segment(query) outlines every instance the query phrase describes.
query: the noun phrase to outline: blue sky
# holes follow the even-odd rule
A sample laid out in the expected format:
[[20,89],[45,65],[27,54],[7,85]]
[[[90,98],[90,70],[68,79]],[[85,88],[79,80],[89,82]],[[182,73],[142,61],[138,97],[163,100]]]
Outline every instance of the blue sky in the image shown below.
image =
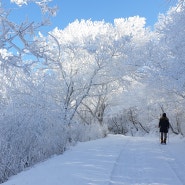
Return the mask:
[[[84,20],[90,19],[93,21],[99,20],[97,21],[105,20],[105,22],[113,23],[114,18],[125,18],[137,15],[141,16],[146,18],[146,26],[154,27],[153,26],[157,20],[159,13],[165,13],[173,4],[166,0],[55,0],[50,4],[57,5],[59,9],[58,13],[56,17],[52,18],[52,25],[44,30],[46,31],[51,30],[56,27],[63,29],[70,23],[77,19],[81,20],[82,19],[86,19]],[[15,21],[19,21],[17,22],[23,21],[28,16],[30,21],[37,21],[41,19],[41,15],[39,13],[39,9],[33,4],[32,4],[28,6],[23,6],[20,8],[13,6],[15,8],[13,12],[11,18]],[[6,6],[9,7],[9,5]]]

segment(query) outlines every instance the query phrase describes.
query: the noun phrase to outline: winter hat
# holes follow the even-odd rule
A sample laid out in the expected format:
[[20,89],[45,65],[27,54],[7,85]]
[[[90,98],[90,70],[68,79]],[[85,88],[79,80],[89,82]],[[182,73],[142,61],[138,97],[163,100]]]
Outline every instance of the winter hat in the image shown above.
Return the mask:
[[163,113],[163,117],[166,117],[166,113]]

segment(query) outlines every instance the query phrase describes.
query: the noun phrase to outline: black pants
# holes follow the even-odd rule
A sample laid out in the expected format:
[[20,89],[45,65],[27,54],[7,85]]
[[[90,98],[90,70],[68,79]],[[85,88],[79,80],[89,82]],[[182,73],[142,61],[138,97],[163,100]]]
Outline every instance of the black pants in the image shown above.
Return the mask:
[[166,143],[167,137],[167,133],[163,132],[161,132],[161,142],[162,142]]

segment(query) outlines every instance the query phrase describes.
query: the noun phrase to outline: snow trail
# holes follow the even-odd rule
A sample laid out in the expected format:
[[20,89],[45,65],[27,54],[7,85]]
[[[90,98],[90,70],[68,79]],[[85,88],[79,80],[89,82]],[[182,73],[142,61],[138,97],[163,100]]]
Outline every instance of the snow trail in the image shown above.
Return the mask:
[[155,137],[129,137],[118,135],[110,135],[106,138],[83,143],[81,143],[67,151],[62,156],[56,156],[25,171],[11,178],[2,185],[185,185],[185,166],[184,161],[185,151],[183,150],[185,142],[178,138],[171,138],[170,143],[166,145],[160,145]]
[[169,147],[166,145],[162,145],[158,144],[154,138],[132,138],[132,142],[130,142],[129,146],[120,158],[119,162],[116,166],[114,173],[111,179],[110,185],[175,185],[183,185],[185,181],[181,181],[183,174],[177,177],[177,171],[181,169],[177,169],[175,170],[169,165],[169,161],[176,159],[168,156],[168,149],[163,147]]
[[161,147],[161,150],[163,154],[167,160],[167,162],[169,166],[172,170],[173,172],[179,180],[183,185],[185,184],[185,164],[183,160],[183,159],[185,155],[184,147],[183,145],[179,145],[179,143],[174,142],[169,144],[171,145],[166,147]]

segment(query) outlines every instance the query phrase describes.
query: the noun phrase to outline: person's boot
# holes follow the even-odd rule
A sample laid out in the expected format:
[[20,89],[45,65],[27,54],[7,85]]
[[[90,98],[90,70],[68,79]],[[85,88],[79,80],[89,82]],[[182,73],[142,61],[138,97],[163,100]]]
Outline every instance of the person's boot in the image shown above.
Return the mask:
[[166,139],[164,139],[164,144],[166,144]]
[[163,139],[161,139],[161,145],[163,143]]

